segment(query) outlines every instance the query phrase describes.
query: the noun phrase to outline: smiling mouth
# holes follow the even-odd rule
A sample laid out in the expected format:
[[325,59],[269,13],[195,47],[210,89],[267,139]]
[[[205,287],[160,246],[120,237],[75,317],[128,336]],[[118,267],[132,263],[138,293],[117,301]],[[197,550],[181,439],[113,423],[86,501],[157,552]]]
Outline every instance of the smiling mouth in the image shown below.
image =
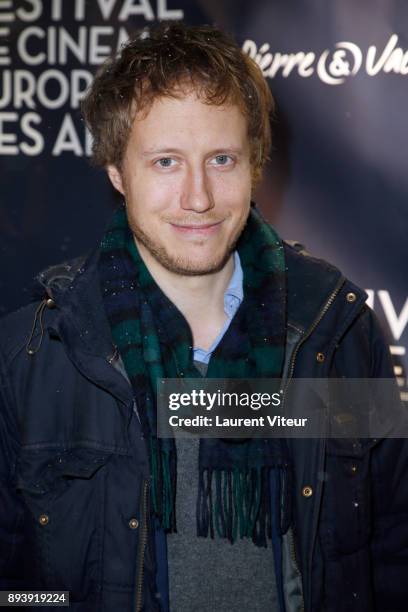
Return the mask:
[[216,232],[218,228],[223,222],[223,220],[214,223],[200,224],[183,224],[169,223],[173,228],[180,233],[188,234],[189,233],[195,233],[208,235]]
[[220,224],[223,221],[219,221],[214,223],[200,224],[183,224],[171,223],[171,225],[178,228],[187,229],[204,229],[212,227]]

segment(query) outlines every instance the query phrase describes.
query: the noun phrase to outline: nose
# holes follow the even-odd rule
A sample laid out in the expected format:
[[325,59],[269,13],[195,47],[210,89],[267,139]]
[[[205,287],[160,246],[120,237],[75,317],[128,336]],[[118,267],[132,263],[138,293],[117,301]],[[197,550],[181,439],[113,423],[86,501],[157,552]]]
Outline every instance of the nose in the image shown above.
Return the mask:
[[215,204],[214,201],[209,178],[206,173],[205,168],[201,167],[194,168],[189,168],[186,173],[181,200],[181,209],[199,212],[205,212],[213,208]]

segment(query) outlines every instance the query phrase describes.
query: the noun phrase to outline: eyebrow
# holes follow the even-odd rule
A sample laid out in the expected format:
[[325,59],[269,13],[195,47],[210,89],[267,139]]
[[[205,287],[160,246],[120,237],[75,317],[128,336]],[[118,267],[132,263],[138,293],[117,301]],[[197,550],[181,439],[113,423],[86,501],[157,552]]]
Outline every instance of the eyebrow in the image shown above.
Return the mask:
[[[147,157],[158,154],[162,155],[167,154],[183,154],[184,152],[183,150],[178,148],[172,147],[168,148],[148,149],[141,152],[141,157]],[[215,155],[223,153],[229,153],[242,154],[243,149],[234,147],[219,147],[209,152],[209,155]]]

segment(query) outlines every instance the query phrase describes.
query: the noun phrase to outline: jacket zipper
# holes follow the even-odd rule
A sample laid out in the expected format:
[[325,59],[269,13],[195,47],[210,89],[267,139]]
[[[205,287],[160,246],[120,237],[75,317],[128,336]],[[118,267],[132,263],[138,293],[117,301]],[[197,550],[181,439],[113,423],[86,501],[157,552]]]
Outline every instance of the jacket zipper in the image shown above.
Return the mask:
[[298,342],[295,347],[291,358],[287,376],[282,389],[282,401],[281,408],[284,409],[286,392],[289,384],[293,376],[296,358],[299,350],[302,345],[313,332],[319,324],[341,289],[345,282],[345,278],[341,277],[336,286],[321,310],[320,311],[316,319]]
[[142,501],[141,524],[141,531],[139,543],[138,560],[138,565],[136,579],[136,599],[135,612],[141,612],[142,608],[143,588],[144,566],[145,551],[147,542],[147,531],[148,495],[148,483],[145,479],[143,485]]
[[[287,377],[284,385],[283,402],[284,405],[284,399],[287,388],[293,376],[296,358],[299,350],[302,345],[310,336],[319,324],[340,291],[345,282],[345,278],[341,277],[336,286],[332,292],[321,310],[315,320],[303,336],[295,346],[291,359]],[[294,539],[294,534],[290,528],[289,533],[290,551],[296,572],[301,576],[301,573],[299,567]],[[305,611],[305,605],[303,593],[302,592],[301,605],[301,612]]]
[[295,347],[292,356],[291,360],[288,374],[287,378],[285,382],[285,391],[293,375],[295,365],[295,361],[299,350],[302,345],[306,340],[313,332],[321,321],[324,316],[338,294],[345,282],[345,278],[343,276],[339,281],[315,320],[309,328],[305,334],[299,341]]
[[[301,573],[299,567],[296,550],[293,530],[291,526],[289,526],[288,533],[289,549],[290,555],[292,559],[293,564],[293,568],[297,576],[301,577]],[[304,612],[304,605],[303,592],[301,598],[301,608],[297,612]],[[287,482],[285,478],[285,483],[284,488],[287,492]]]
[[[289,529],[288,535],[289,535],[290,550],[294,566],[295,572],[296,570],[297,575],[301,577],[301,574],[298,563],[296,549],[295,545],[294,536],[292,529]],[[305,608],[304,607],[304,600],[303,593],[302,591],[301,600],[301,605],[300,612],[304,612]]]

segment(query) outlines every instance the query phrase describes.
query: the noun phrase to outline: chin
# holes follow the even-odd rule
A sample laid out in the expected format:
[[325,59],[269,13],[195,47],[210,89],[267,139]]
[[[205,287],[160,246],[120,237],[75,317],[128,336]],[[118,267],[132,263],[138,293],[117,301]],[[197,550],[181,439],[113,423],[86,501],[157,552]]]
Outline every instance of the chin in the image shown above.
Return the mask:
[[170,271],[177,274],[181,275],[190,276],[199,276],[211,274],[215,273],[221,270],[225,265],[226,261],[222,260],[221,262],[213,262],[206,264],[202,262],[195,264],[191,262],[168,262],[159,262],[166,268]]
[[222,270],[230,258],[231,252],[228,251],[218,257],[210,256],[212,257],[189,258],[184,254],[180,257],[169,256],[165,257],[155,257],[161,265],[170,271],[177,274],[188,276],[195,276],[212,274]]
[[222,270],[228,261],[235,245],[236,240],[230,244],[226,244],[224,240],[212,245],[210,244],[198,244],[184,243],[180,240],[175,243],[174,239],[168,242],[152,238],[151,233],[147,233],[139,226],[130,222],[131,229],[138,245],[144,247],[146,253],[164,268],[173,273],[186,276],[195,276],[212,274]]

